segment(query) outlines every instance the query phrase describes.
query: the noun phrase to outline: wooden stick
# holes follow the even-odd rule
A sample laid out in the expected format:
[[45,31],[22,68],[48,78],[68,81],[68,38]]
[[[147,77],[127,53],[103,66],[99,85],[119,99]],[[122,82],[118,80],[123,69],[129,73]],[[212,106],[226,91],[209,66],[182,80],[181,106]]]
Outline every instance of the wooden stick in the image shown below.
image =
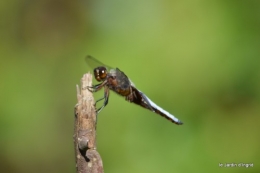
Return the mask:
[[82,76],[81,83],[81,89],[77,84],[77,98],[78,102],[75,107],[75,114],[74,137],[74,143],[76,158],[76,163],[77,173],[103,173],[103,165],[101,157],[96,149],[96,113],[94,105],[94,99],[92,93],[87,90],[86,86],[92,86],[92,74],[88,73]]

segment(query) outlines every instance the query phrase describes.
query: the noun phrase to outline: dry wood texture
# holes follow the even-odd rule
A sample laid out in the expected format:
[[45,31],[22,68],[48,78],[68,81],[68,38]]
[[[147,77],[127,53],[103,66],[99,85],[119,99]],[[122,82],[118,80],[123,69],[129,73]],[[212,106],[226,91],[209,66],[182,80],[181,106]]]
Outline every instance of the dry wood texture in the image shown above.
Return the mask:
[[76,163],[77,173],[103,173],[103,165],[102,160],[99,154],[96,149],[96,113],[94,105],[94,99],[92,93],[87,90],[86,86],[92,86],[92,76],[89,72],[82,77],[81,82],[81,89],[77,84],[77,98],[78,102],[75,107],[75,115],[74,138],[74,143],[76,158]]

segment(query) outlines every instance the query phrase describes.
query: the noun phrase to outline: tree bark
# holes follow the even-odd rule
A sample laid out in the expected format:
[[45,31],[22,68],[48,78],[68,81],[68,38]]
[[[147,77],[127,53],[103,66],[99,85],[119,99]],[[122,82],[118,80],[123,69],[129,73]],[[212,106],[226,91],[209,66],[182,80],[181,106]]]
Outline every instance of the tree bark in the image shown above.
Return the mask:
[[103,165],[101,157],[96,149],[96,113],[94,105],[94,99],[92,93],[88,91],[87,86],[92,86],[92,75],[89,73],[84,74],[81,80],[81,89],[77,84],[77,98],[78,102],[75,107],[75,113],[74,111],[75,116],[74,135],[74,145],[76,157],[76,163],[77,173],[103,173]]

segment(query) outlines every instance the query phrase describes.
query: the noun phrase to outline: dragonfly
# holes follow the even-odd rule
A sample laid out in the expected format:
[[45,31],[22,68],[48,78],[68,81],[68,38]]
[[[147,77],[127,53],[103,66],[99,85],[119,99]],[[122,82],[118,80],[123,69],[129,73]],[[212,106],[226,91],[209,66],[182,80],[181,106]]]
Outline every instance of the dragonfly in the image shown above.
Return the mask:
[[104,97],[101,98],[97,100],[95,104],[100,101],[104,99],[103,105],[99,108],[96,111],[98,115],[104,107],[108,104],[110,91],[111,90],[120,95],[121,96],[125,97],[125,100],[140,106],[149,110],[167,119],[173,123],[179,125],[183,124],[179,119],[162,108],[160,107],[152,101],[141,91],[136,88],[132,81],[128,78],[126,74],[118,68],[112,68],[109,66],[104,64],[93,57],[91,56],[87,56],[86,59],[87,63],[91,65],[95,64],[96,67],[95,67],[93,72],[96,80],[101,83],[91,86],[87,86],[87,89],[91,92],[96,92],[104,88]]

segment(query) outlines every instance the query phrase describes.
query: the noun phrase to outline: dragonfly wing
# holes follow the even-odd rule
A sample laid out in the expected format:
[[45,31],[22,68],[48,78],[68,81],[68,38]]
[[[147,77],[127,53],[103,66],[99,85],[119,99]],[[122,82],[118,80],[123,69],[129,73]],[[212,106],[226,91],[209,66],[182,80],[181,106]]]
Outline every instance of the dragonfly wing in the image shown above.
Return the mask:
[[94,68],[102,66],[107,68],[108,70],[113,69],[113,68],[108,65],[103,63],[95,58],[89,55],[88,54],[85,58],[85,60],[88,66],[93,70]]

